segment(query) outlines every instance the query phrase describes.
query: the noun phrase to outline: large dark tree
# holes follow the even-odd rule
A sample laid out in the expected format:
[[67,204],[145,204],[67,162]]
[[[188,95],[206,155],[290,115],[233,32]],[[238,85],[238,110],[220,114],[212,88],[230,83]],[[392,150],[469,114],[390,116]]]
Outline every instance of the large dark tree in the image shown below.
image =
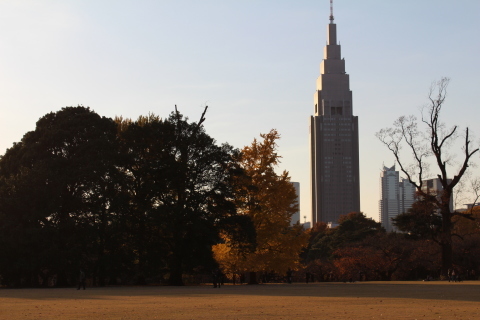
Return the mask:
[[130,254],[129,265],[133,269],[129,271],[134,274],[134,279],[137,284],[145,284],[147,276],[160,275],[165,267],[165,261],[168,250],[164,241],[164,226],[165,222],[159,210],[162,204],[159,199],[168,191],[168,184],[173,179],[172,170],[172,164],[168,142],[175,139],[175,133],[172,125],[157,116],[151,114],[147,116],[140,116],[136,121],[117,119],[119,130],[120,161],[118,163],[119,169],[122,173],[124,182],[122,192],[125,201],[124,206],[119,212],[123,226],[122,239],[121,239]]
[[368,218],[361,212],[352,212],[348,214],[341,216],[337,227],[331,229],[323,227],[318,232],[317,230],[315,238],[311,239],[310,249],[307,256],[307,261],[311,261],[317,259],[324,259],[332,258],[333,252],[339,248],[344,247],[363,240],[368,237],[385,231],[381,224],[373,220]]
[[218,146],[215,142],[205,131],[203,125],[206,109],[198,122],[190,122],[176,110],[167,119],[163,120],[153,115],[142,117],[137,122],[125,121],[121,123],[122,131],[121,136],[122,154],[126,155],[122,170],[129,181],[128,188],[133,247],[136,253],[137,269],[140,279],[149,268],[163,266],[171,285],[183,285],[182,274],[199,267],[210,269],[214,263],[211,249],[212,245],[218,242],[220,229],[229,226],[237,211],[233,201],[232,178],[238,169],[233,157],[236,151],[229,145]]
[[108,211],[111,206],[111,198],[108,194],[112,190],[111,181],[115,171],[112,161],[115,153],[116,125],[111,119],[103,118],[88,108],[80,107],[67,107],[58,112],[47,114],[38,121],[35,130],[27,133],[19,143],[14,144],[0,160],[0,215],[3,258],[0,268],[5,281],[18,285],[22,281],[27,284],[35,284],[38,278],[49,273],[57,274],[59,284],[64,285],[74,280],[80,266],[96,269],[105,249],[106,229],[109,220]]
[[399,215],[393,219],[393,223],[400,231],[405,232],[408,238],[419,239],[429,239],[440,244],[441,239],[440,234],[441,236],[442,217],[438,214],[436,205],[426,199],[419,199],[418,201],[414,202],[411,208],[406,212]]
[[188,123],[177,110],[168,118],[168,122],[172,125],[175,131],[175,139],[170,142],[169,147],[171,160],[174,165],[172,172],[173,178],[169,186],[169,190],[160,201],[164,204],[162,210],[166,221],[167,241],[169,252],[168,264],[170,272],[169,283],[175,285],[182,284],[182,275],[185,270],[194,267],[199,264],[207,265],[213,263],[212,247],[218,240],[219,232],[218,228],[222,221],[236,215],[236,209],[233,199],[232,175],[237,171],[237,164],[233,157],[235,151],[232,147],[226,144],[219,146],[215,144],[215,140],[206,134],[203,125],[206,108],[198,123]]
[[[452,243],[453,217],[458,215],[469,216],[462,213],[451,210],[451,204],[453,192],[467,170],[472,160],[472,156],[479,151],[477,145],[472,148],[468,126],[462,136],[461,158],[459,162],[453,161],[451,149],[457,137],[457,126],[447,129],[440,119],[442,108],[444,104],[449,79],[443,78],[432,86],[429,96],[429,104],[422,115],[421,123],[426,127],[426,133],[418,129],[417,119],[413,116],[408,117],[402,116],[395,122],[393,127],[384,129],[377,133],[377,137],[393,154],[403,173],[416,188],[419,195],[427,201],[432,203],[441,217],[441,224],[439,232],[439,243],[442,253],[442,273],[445,277],[448,269],[452,267]],[[442,191],[433,195],[424,185],[424,181],[430,164],[434,164],[438,171],[437,177],[442,185]],[[406,156],[402,151],[403,147],[411,156],[411,161],[406,160]]]

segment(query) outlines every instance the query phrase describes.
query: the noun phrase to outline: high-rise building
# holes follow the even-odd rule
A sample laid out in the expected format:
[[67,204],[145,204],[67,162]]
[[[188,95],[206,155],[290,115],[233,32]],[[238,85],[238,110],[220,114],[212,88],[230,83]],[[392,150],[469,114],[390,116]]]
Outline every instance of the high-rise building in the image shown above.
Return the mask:
[[341,58],[341,48],[337,41],[337,32],[331,5],[330,22],[327,27],[327,44],[324,50],[324,57],[320,65],[320,75],[317,80],[316,89],[314,96],[314,114],[310,119],[311,176],[312,218],[312,223],[321,222],[337,222],[341,215],[360,211],[359,157],[358,134],[358,117],[353,115],[352,92],[349,86],[349,76],[345,71],[345,60]]
[[380,221],[383,227],[388,231],[394,231],[397,229],[393,226],[392,219],[394,218],[399,214],[403,213],[410,209],[414,201],[415,191],[415,186],[408,181],[408,179],[403,179],[399,182],[399,172],[395,170],[395,165],[389,168],[384,167],[380,177],[380,189],[379,212]]
[[[422,191],[428,194],[432,195],[436,195],[439,200],[442,195],[443,191],[443,187],[439,178],[435,178],[431,179],[427,179],[422,181]],[[450,211],[452,212],[454,208],[454,202],[453,193],[450,198]],[[447,179],[447,183],[451,183],[452,179]]]
[[300,214],[300,183],[298,182],[291,182],[295,189],[296,194],[297,198],[298,207],[298,211],[291,216],[291,225],[294,225],[298,223],[301,223]]
[[379,209],[380,213],[379,216],[382,226],[388,231],[392,231],[393,227],[392,222],[392,218],[395,218],[399,213],[399,172],[395,170],[395,165],[390,168],[384,167],[380,177],[380,186],[381,184],[380,193]]
[[402,177],[399,183],[399,199],[400,203],[399,208],[399,213],[404,213],[408,211],[412,206],[416,199],[415,198],[416,189],[414,185],[407,179],[403,178]]

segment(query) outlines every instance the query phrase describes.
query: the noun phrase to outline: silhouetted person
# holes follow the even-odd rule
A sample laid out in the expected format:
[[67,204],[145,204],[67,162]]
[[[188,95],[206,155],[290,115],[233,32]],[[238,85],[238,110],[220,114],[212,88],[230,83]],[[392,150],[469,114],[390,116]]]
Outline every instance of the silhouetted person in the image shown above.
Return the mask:
[[452,280],[453,282],[457,282],[457,274],[455,269],[452,269],[452,273],[451,274]]
[[85,272],[81,269],[80,268],[79,281],[79,282],[77,290],[80,290],[81,286],[83,286],[83,290],[85,290],[86,282],[86,277]]
[[222,271],[220,269],[219,271],[219,287],[224,285],[225,277]]
[[287,271],[287,283],[290,283],[291,285],[292,281],[292,270],[289,268]]
[[222,283],[221,277],[221,273],[219,269],[214,269],[212,272],[212,277],[213,287],[216,288],[218,287],[219,289],[221,286],[221,281]]

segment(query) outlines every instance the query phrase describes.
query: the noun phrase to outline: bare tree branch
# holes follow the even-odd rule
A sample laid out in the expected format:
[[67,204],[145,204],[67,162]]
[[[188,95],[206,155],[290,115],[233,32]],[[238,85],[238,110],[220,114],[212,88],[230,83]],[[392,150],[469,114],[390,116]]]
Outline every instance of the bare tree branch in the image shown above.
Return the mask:
[[[453,146],[457,136],[458,126],[453,126],[449,131],[441,121],[440,114],[447,95],[447,89],[450,79],[443,78],[433,83],[428,94],[429,106],[423,109],[421,121],[427,128],[427,135],[423,137],[417,128],[417,119],[412,116],[408,117],[402,116],[395,121],[393,127],[380,130],[375,136],[391,151],[402,172],[415,187],[418,194],[426,200],[434,204],[442,218],[442,223],[439,240],[442,251],[442,274],[452,265],[452,242],[454,222],[451,218],[456,215],[471,219],[471,215],[467,213],[452,212],[451,205],[453,191],[467,171],[472,160],[472,156],[479,151],[478,147],[472,148],[468,128],[465,129],[465,138],[463,142],[463,153],[461,165],[450,180],[448,176],[448,170],[455,162],[450,154],[449,146]],[[436,163],[438,172],[437,176],[443,188],[440,195],[429,193],[428,189],[422,188],[429,162],[429,157],[433,157],[432,162]],[[411,153],[411,163],[405,161],[401,156],[402,145],[406,147]],[[478,187],[475,202],[479,197]]]

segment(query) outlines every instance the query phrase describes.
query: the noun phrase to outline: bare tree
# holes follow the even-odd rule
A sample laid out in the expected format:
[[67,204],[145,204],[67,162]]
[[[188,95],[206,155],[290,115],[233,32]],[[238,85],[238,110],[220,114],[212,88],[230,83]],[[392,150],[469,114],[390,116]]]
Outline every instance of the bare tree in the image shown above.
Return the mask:
[[474,207],[477,205],[480,198],[480,176],[476,176],[471,173],[473,172],[472,168],[478,168],[472,165],[468,168],[470,168],[462,178],[460,182],[457,184],[455,194],[454,193],[455,204],[462,205],[460,204],[467,205],[467,208],[464,212],[472,214]]
[[[472,160],[472,156],[480,150],[477,146],[472,148],[468,126],[462,136],[462,159],[457,163],[451,149],[460,137],[456,125],[448,129],[440,120],[440,114],[446,97],[449,78],[443,78],[433,83],[429,92],[429,104],[422,109],[422,117],[420,122],[413,116],[402,116],[395,121],[393,127],[383,129],[376,133],[377,138],[392,152],[402,172],[416,188],[417,194],[434,204],[442,218],[442,224],[439,242],[442,254],[442,275],[446,275],[448,269],[452,267],[452,244],[453,216],[460,215],[470,219],[469,213],[461,213],[451,209],[453,191],[464,175]],[[429,177],[430,166],[434,167],[443,189],[440,194],[432,194],[423,186],[425,178]],[[422,131],[417,128],[419,123],[426,126],[427,131]]]

